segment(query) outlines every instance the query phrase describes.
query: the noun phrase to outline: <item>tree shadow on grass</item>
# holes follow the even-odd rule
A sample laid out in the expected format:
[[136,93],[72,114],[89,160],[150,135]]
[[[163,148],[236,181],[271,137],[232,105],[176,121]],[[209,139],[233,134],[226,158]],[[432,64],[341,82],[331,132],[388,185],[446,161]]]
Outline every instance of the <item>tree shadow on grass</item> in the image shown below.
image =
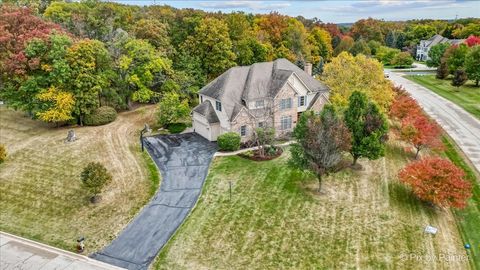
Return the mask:
[[406,211],[410,211],[416,214],[420,214],[423,212],[427,213],[430,216],[436,216],[438,212],[438,208],[426,202],[421,200],[412,193],[411,189],[410,189],[401,183],[397,181],[389,181],[388,185],[389,191],[389,195],[390,205],[396,206],[402,210]]

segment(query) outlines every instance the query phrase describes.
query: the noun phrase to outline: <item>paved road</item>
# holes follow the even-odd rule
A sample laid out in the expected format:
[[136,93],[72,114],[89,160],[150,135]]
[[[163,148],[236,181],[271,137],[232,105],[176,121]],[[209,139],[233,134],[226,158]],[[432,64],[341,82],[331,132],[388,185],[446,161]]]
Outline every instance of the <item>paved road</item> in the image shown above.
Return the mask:
[[12,235],[0,232],[0,270],[51,270],[55,269],[70,270],[90,269],[93,270],[106,270],[123,269],[108,264],[91,259],[87,257],[62,250],[39,243]]
[[440,124],[447,133],[451,136],[473,164],[478,171],[480,171],[480,121],[465,111],[460,107],[452,102],[440,96],[420,85],[402,77],[403,73],[395,72],[390,72],[390,79],[397,85],[402,85],[410,93],[412,97],[416,99],[425,111]]
[[162,181],[160,189],[149,203],[111,244],[101,251],[92,255],[93,258],[118,266],[130,269],[147,269],[151,262],[188,215],[199,197],[203,184],[208,172],[209,165],[217,148],[215,144],[194,133],[148,137],[145,140],[147,150],[161,171]]

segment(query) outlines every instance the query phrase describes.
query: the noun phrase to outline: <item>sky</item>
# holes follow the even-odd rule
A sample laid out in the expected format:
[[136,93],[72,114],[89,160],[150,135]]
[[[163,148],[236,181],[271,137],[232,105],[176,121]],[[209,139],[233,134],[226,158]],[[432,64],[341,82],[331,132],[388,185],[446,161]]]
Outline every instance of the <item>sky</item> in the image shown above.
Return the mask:
[[268,0],[252,1],[248,0],[238,1],[205,1],[199,0],[191,1],[166,0],[168,1],[156,0],[109,0],[112,1],[134,5],[150,5],[154,4],[161,5],[165,4],[178,8],[191,8],[200,9],[211,12],[220,11],[227,13],[234,11],[243,11],[247,13],[267,13],[274,11],[294,17],[300,15],[306,18],[312,18],[316,17],[324,22],[343,23],[355,22],[359,19],[371,17],[376,19],[393,20],[422,19],[422,18],[435,19],[450,19],[470,17],[480,17],[480,0],[419,0],[415,1],[407,0],[372,0],[350,1],[323,1],[319,0],[301,1],[284,1]]

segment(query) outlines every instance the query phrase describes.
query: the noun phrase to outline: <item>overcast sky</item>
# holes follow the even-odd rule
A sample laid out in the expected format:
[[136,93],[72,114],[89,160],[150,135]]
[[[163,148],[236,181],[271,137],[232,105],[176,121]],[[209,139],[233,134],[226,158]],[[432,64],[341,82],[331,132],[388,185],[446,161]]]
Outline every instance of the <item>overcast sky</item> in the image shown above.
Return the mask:
[[247,13],[268,13],[271,11],[275,11],[292,16],[296,16],[300,15],[309,18],[317,17],[325,22],[333,22],[337,23],[348,22],[354,22],[359,19],[370,17],[388,20],[400,20],[430,18],[435,19],[453,19],[458,15],[459,18],[470,17],[480,17],[480,1],[458,0],[422,0],[418,1],[404,0],[373,0],[351,1],[235,1],[204,1],[198,0],[194,1],[130,0],[110,0],[117,2],[139,5],[150,5],[155,4],[160,5],[164,4],[179,8],[190,8],[201,9],[207,11],[221,11],[227,13],[234,11],[243,11]]

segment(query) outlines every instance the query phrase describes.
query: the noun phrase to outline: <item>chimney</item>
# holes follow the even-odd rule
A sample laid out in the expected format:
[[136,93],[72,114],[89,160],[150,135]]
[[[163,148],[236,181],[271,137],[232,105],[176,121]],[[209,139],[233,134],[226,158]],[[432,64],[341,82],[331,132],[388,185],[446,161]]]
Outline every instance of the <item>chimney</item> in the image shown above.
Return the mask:
[[312,63],[306,62],[304,66],[304,70],[308,75],[312,76]]

